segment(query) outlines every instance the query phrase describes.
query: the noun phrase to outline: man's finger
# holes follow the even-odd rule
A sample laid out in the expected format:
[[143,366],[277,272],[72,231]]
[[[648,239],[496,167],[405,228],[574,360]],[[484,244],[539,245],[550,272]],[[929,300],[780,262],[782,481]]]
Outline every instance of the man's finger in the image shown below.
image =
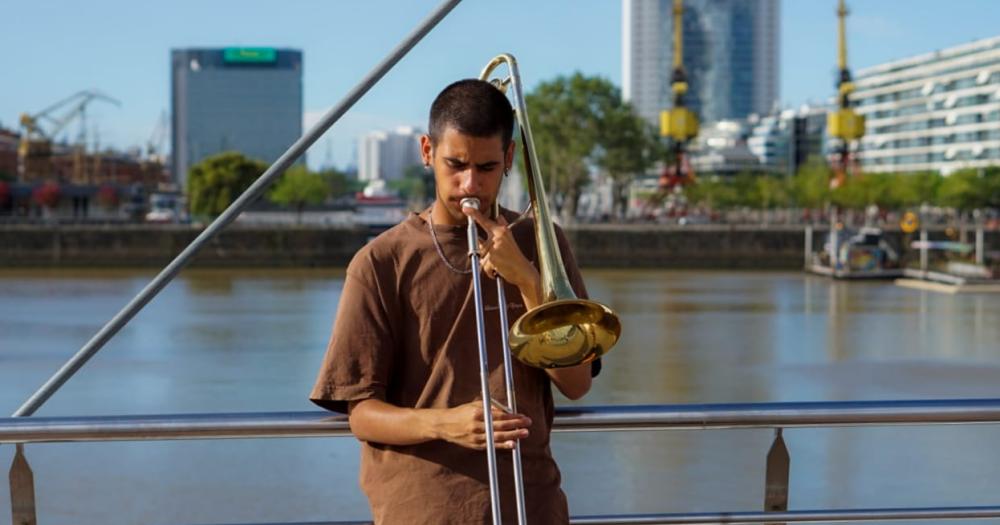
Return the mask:
[[515,440],[527,438],[529,434],[527,428],[514,431],[506,432],[494,432],[494,442],[499,446],[502,444]]
[[483,255],[484,261],[486,256],[488,256],[490,252],[493,247],[493,239],[488,240],[479,242],[479,250],[482,257]]
[[489,254],[482,260],[482,269],[483,273],[489,277],[494,278],[499,274],[495,267],[489,259]]
[[462,210],[464,214],[472,218],[486,231],[488,235],[492,235],[490,230],[497,224],[490,219],[480,210],[469,207],[463,207]]
[[530,419],[523,417],[514,417],[511,419],[507,419],[503,420],[495,418],[493,427],[495,432],[500,431],[516,431],[523,428],[525,429],[530,427]]

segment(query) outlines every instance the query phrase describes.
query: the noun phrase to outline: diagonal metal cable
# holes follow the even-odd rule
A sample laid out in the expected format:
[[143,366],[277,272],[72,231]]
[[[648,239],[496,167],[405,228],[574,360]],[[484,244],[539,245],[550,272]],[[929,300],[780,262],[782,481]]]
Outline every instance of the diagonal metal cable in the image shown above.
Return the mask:
[[202,247],[228,225],[251,203],[258,198],[269,185],[293,163],[398,62],[411,49],[439,23],[462,0],[445,0],[406,37],[350,91],[276,161],[237,199],[147,285],[18,409],[11,417],[30,417],[43,404],[179,273]]

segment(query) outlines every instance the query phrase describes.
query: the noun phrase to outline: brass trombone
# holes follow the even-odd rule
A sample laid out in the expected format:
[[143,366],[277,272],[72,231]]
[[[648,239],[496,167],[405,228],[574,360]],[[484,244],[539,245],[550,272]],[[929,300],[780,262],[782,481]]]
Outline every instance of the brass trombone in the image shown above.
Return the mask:
[[[530,206],[510,227],[525,219],[529,210],[533,212],[535,233],[542,290],[542,303],[522,315],[509,330],[503,281],[498,276],[497,285],[503,350],[507,406],[503,409],[516,414],[512,366],[509,357],[511,353],[524,364],[541,368],[569,367],[588,363],[608,352],[620,337],[621,327],[618,317],[609,307],[596,302],[577,298],[568,279],[559,249],[532,139],[517,62],[511,54],[502,54],[493,58],[482,71],[479,78],[492,84],[506,94],[509,88],[522,143],[524,164],[528,182]],[[487,435],[487,451],[494,525],[501,523],[493,428],[486,357],[484,316],[480,278],[479,255],[475,221],[470,217],[468,221],[468,239],[476,303],[484,416]],[[526,521],[520,443],[516,440],[513,455],[515,490],[519,524],[525,525]],[[508,77],[490,80],[490,75],[503,63],[508,66]],[[463,199],[462,206],[479,207],[478,199]],[[491,216],[499,216],[499,201],[495,198]]]

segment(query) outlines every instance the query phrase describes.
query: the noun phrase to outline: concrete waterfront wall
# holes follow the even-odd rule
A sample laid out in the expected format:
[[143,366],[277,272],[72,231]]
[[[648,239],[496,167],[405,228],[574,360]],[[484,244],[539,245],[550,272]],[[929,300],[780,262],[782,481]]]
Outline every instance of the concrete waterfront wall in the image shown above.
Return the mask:
[[586,267],[627,267],[787,269],[803,268],[804,228],[792,228],[762,229],[743,226],[703,226],[681,227],[643,226],[601,226],[578,226],[567,231],[580,265]]
[[[727,269],[800,269],[803,265],[804,227],[696,226],[580,225],[566,230],[581,266],[618,268],[641,267]],[[0,267],[163,267],[200,233],[200,229],[184,226],[64,226],[0,226]],[[308,227],[257,228],[240,226],[227,229],[197,255],[193,265],[223,267],[343,267],[370,236],[368,230]],[[1000,250],[1000,232],[986,232],[987,250]],[[899,231],[886,233],[888,241],[898,249],[905,241]],[[826,230],[816,230],[813,249],[820,248]],[[931,239],[944,239],[944,231],[933,231]]]
[[[81,225],[52,227],[24,226],[0,228],[0,267],[161,267],[167,264],[198,236],[202,229],[183,226],[120,226],[106,227]],[[192,265],[207,267],[280,267],[345,266],[357,250],[369,237],[366,229],[281,228],[253,228],[235,227],[225,230],[199,252]]]

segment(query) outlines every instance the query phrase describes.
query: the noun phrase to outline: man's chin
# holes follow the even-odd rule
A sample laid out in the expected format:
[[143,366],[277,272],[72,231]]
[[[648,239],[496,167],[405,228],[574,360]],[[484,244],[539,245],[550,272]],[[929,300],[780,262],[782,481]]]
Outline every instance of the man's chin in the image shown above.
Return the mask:
[[[464,216],[462,209],[461,202],[464,197],[450,201],[449,210],[456,210],[460,214]],[[478,209],[485,213],[492,208],[492,202],[484,199],[479,199],[479,205]]]

